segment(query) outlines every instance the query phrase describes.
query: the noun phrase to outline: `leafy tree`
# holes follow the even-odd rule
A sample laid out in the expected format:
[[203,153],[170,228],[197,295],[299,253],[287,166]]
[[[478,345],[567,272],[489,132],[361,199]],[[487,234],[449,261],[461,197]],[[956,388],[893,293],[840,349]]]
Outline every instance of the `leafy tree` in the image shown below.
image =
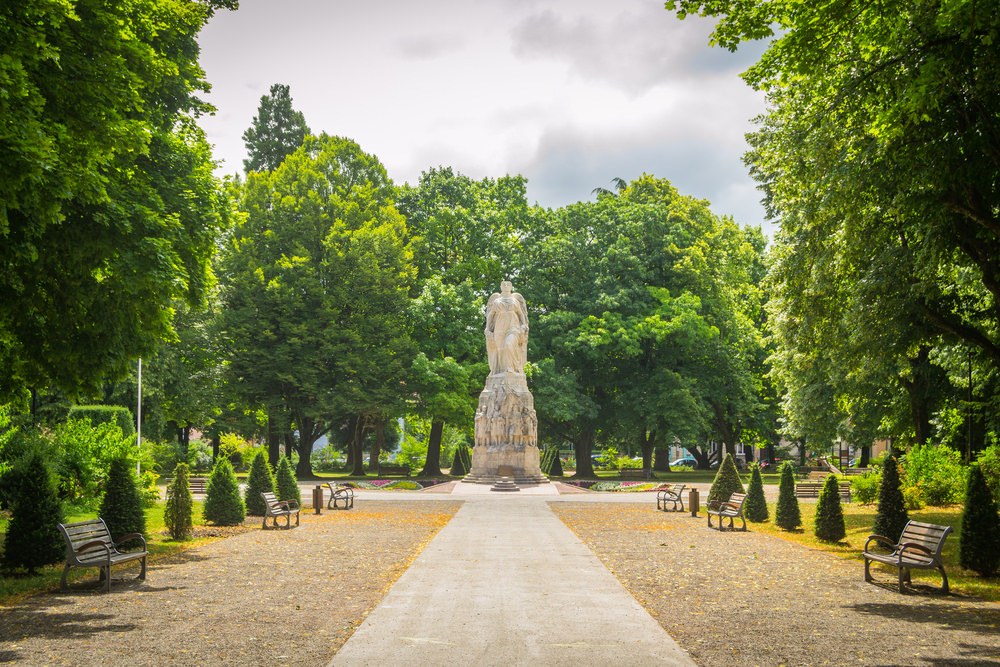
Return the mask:
[[786,530],[794,530],[802,524],[798,500],[795,494],[794,467],[790,462],[786,462],[781,465],[779,485],[779,495],[776,508],[775,519],[775,524]]
[[876,534],[884,536],[894,541],[898,540],[909,519],[906,509],[900,483],[900,472],[898,463],[895,457],[891,455],[885,458],[883,465],[883,470],[876,516],[872,531]]
[[1000,567],[1000,518],[997,507],[978,465],[973,465],[970,469],[961,529],[959,560],[962,567],[976,572],[985,577],[993,576]]
[[301,505],[301,493],[291,465],[290,459],[283,456],[279,458],[279,462],[276,473],[276,485],[277,491],[276,495],[279,500],[294,500]]
[[709,502],[716,501],[727,501],[733,493],[744,493],[744,488],[737,469],[734,458],[727,452],[724,457],[713,482],[707,499]]
[[837,476],[832,474],[827,477],[818,499],[816,507],[814,533],[818,539],[830,542],[836,542],[846,538],[846,529],[840,497],[839,482]]
[[105,492],[100,505],[99,515],[105,522],[111,535],[115,539],[126,534],[135,533],[145,535],[146,531],[145,517],[135,475],[134,463],[127,458],[121,457],[111,461],[106,484]]
[[164,514],[164,522],[171,538],[177,540],[187,540],[193,535],[193,500],[189,485],[189,469],[186,463],[181,462],[174,467],[173,477],[167,488],[167,496]]
[[253,459],[249,471],[245,493],[245,502],[247,513],[253,516],[263,516],[266,512],[266,506],[260,494],[265,492],[276,493],[276,483],[275,478],[265,453],[261,450]]
[[170,336],[173,299],[201,302],[209,284],[208,262],[219,230],[227,223],[228,209],[214,176],[210,148],[193,117],[210,109],[195,94],[208,88],[198,63],[197,33],[217,8],[236,5],[232,0],[139,0],[127,3],[80,2],[65,3],[28,0],[5,6],[0,26],[4,55],[0,70],[5,92],[0,101],[0,192],[0,256],[4,257],[0,288],[0,396],[9,398],[22,386],[56,386],[73,395],[96,389],[103,377],[120,373],[137,356],[151,351],[156,341]]
[[237,480],[232,465],[226,457],[219,457],[208,480],[203,510],[204,520],[219,525],[237,525],[243,522],[246,515],[246,508],[240,494]]
[[38,568],[62,560],[65,550],[65,544],[57,526],[64,521],[62,511],[51,472],[47,469],[43,453],[37,449],[30,449],[3,477],[5,482],[7,501],[10,505],[11,515],[4,539],[2,561],[4,567],[10,569],[24,568],[31,574]]
[[769,512],[767,507],[759,464],[755,463],[751,465],[751,478],[747,493],[747,498],[745,508],[745,515],[748,520],[754,522],[763,522],[768,520],[769,516]]
[[257,115],[254,116],[251,127],[244,132],[243,137],[247,149],[248,159],[244,160],[244,170],[248,173],[274,170],[292,153],[302,145],[306,136],[310,133],[303,114],[293,108],[289,85],[272,84],[269,94],[261,97]]

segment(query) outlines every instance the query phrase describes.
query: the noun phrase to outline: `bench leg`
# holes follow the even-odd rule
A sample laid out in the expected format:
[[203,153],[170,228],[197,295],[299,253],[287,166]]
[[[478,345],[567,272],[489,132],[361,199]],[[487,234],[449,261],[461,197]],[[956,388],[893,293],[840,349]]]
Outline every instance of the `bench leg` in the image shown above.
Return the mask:
[[147,571],[147,563],[146,556],[141,557],[141,570],[138,579],[145,582]]
[[300,516],[299,512],[297,512],[295,513],[296,521],[296,527],[298,527],[299,526]]
[[[709,528],[713,528],[712,519],[711,520],[711,515],[709,512],[707,515],[708,526]],[[720,519],[720,525],[721,523],[721,517]]]
[[71,565],[67,563],[64,568],[61,578],[60,585],[60,590],[65,592],[69,590],[67,579],[68,572],[71,566]]
[[937,567],[941,575],[943,582],[941,590],[942,594],[949,594],[949,587],[947,575],[943,566],[943,565]]
[[873,578],[871,577],[870,570],[871,561],[865,558],[865,570],[864,575],[865,581],[869,583],[873,582]]
[[899,573],[898,578],[899,592],[902,594],[906,594],[905,582],[907,581],[909,575],[909,571],[905,568],[899,567]]

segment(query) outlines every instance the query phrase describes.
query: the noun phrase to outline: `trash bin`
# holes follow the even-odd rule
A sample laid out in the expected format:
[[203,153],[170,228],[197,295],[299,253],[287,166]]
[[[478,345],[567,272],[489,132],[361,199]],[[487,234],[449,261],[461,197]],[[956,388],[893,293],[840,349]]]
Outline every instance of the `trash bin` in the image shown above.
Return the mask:
[[323,503],[323,487],[319,485],[314,487],[313,494],[313,501],[314,513],[318,515],[321,514],[322,507]]
[[695,488],[691,488],[689,492],[689,508],[691,512],[691,517],[697,517],[698,512],[700,508],[699,505],[699,491]]

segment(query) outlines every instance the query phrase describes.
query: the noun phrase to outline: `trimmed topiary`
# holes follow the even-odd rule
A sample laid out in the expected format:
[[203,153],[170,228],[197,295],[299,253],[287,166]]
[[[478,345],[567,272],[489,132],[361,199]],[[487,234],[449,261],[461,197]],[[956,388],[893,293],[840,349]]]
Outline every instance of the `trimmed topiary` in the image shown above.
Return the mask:
[[966,569],[972,570],[985,577],[993,576],[1000,567],[1000,519],[997,508],[980,466],[975,464],[970,467],[967,486],[960,539],[959,558],[960,565]]
[[246,514],[246,510],[232,465],[226,457],[219,457],[207,483],[203,514],[205,520],[218,525],[237,525],[243,522]]
[[900,485],[899,466],[894,456],[887,456],[884,461],[877,511],[872,531],[875,534],[884,536],[893,542],[897,542],[909,519]]
[[789,462],[784,462],[781,467],[781,474],[779,484],[779,494],[775,516],[775,524],[786,530],[794,530],[802,524],[798,500],[795,495],[794,466]]
[[294,500],[301,506],[301,493],[290,462],[288,458],[282,455],[279,459],[276,475],[276,485],[277,489],[276,494],[279,500]]
[[124,406],[104,405],[81,405],[71,407],[67,416],[67,420],[89,420],[92,426],[97,426],[104,423],[113,423],[120,427],[124,436],[128,437],[135,434],[135,420],[130,410]]
[[561,464],[560,451],[558,445],[551,445],[546,448],[541,457],[540,469],[542,473],[550,477],[560,477],[564,476]]
[[821,491],[816,506],[814,533],[820,540],[831,542],[838,542],[846,537],[846,527],[840,497],[839,482],[836,475],[831,474],[827,478]]
[[37,568],[61,561],[65,552],[65,544],[58,527],[64,520],[54,481],[41,452],[37,450],[30,450],[4,475],[11,507],[11,516],[4,539],[3,566],[9,570],[23,569],[33,574]]
[[769,520],[769,511],[766,502],[760,470],[759,464],[755,463],[752,466],[751,478],[748,488],[747,497],[745,507],[745,515],[748,521],[760,523]]
[[276,485],[275,478],[270,465],[264,452],[260,450],[252,460],[248,476],[244,497],[247,514],[254,516],[264,516],[266,512],[266,504],[260,494],[265,492],[276,493]]
[[167,489],[167,496],[164,513],[164,522],[171,538],[177,540],[187,540],[193,535],[193,500],[189,485],[189,466],[184,463],[179,463],[174,467],[173,478]]
[[456,448],[451,466],[449,472],[450,476],[463,476],[468,474],[470,468],[469,455],[469,450],[464,442],[459,444]]
[[145,534],[146,530],[144,513],[135,475],[134,466],[126,457],[111,460],[104,494],[98,514],[105,522],[112,537],[116,542],[120,536],[131,533]]
[[719,501],[728,501],[733,493],[744,493],[744,488],[737,469],[733,456],[727,452],[724,457],[714,480],[708,496],[708,502]]

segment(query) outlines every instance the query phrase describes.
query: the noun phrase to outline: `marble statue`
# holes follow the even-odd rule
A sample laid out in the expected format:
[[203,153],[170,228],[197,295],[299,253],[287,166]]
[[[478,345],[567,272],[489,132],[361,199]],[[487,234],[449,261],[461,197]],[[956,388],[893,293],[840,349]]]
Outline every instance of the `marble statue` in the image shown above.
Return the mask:
[[523,373],[527,358],[528,321],[526,304],[522,294],[512,292],[512,285],[510,281],[502,281],[500,293],[494,293],[489,299],[487,305],[485,334],[488,360],[491,374],[508,372]]

